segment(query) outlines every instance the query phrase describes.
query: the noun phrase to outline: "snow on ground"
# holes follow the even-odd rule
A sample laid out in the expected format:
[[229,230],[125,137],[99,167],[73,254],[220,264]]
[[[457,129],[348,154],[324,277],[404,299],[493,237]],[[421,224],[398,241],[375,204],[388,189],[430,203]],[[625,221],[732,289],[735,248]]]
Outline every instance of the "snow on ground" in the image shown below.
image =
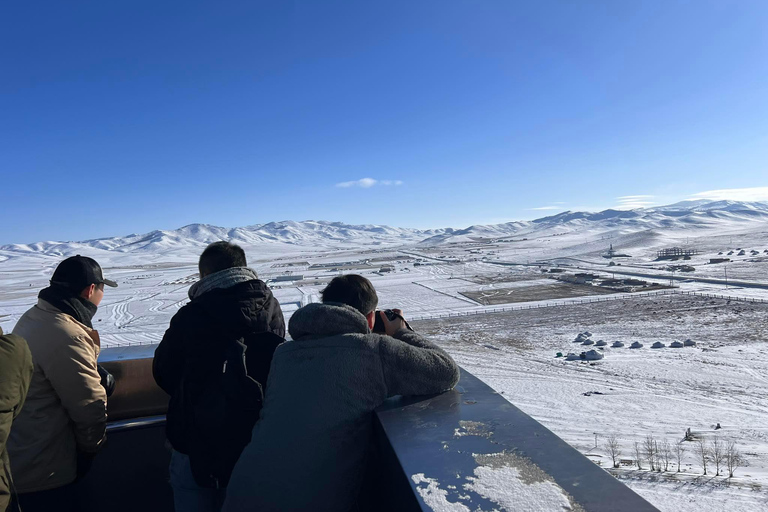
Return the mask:
[[[681,441],[687,428],[709,439],[718,434],[725,440],[734,440],[747,459],[748,467],[738,468],[733,479],[702,477],[690,442],[681,474],[618,469],[618,476],[662,510],[722,510],[716,504],[730,502],[729,510],[758,510],[768,505],[768,423],[768,326],[765,321],[768,304],[749,304],[677,295],[660,297],[640,297],[598,303],[414,322],[414,327],[440,342],[464,368],[476,375],[577,449],[605,467],[612,465],[603,446],[606,436],[617,435],[625,458],[634,459],[633,444],[651,434],[658,440]],[[593,339],[620,340],[627,344],[622,349],[605,348],[605,359],[595,362],[565,361],[555,353],[579,352],[587,348],[573,341],[577,333],[587,330],[593,333]],[[698,346],[675,349],[668,347],[672,341],[693,338]],[[627,348],[632,341],[641,341],[645,346],[639,350]],[[668,348],[650,349],[653,341],[664,341]],[[598,446],[595,450],[595,432],[598,436]],[[713,430],[719,422],[723,429]]]

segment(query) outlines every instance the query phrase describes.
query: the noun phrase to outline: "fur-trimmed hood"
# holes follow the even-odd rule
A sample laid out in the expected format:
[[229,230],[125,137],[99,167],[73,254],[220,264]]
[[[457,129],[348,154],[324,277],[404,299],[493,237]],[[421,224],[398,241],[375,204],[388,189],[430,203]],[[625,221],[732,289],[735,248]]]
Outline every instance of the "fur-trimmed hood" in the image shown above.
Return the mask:
[[292,339],[296,341],[329,337],[344,334],[369,334],[370,330],[365,316],[353,307],[339,303],[312,303],[299,309],[294,313],[289,322],[289,333]]

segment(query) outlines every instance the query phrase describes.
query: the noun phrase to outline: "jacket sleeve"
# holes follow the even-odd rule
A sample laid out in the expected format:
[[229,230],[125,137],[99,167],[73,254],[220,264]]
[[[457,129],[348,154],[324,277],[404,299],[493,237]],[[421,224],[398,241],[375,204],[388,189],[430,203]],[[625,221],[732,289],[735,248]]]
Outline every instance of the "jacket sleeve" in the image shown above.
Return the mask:
[[[30,351],[26,342],[22,337],[13,334],[5,335],[0,334],[0,413],[11,411],[14,419],[21,411],[27,394],[33,372],[33,365]],[[4,438],[0,434],[0,447]]]
[[153,362],[153,376],[157,384],[167,393],[172,396],[181,380],[183,374],[185,357],[182,352],[184,345],[182,337],[182,324],[179,320],[180,310],[171,320],[170,324],[155,352]]
[[453,360],[445,351],[414,332],[406,329],[400,329],[394,337],[383,336],[380,342],[379,349],[384,377],[388,396],[401,395],[415,395],[439,393],[454,387],[459,379],[459,368]]
[[105,438],[107,417],[106,410],[106,392],[101,385],[101,381],[97,368],[97,356],[87,339],[77,336],[57,350],[54,364],[44,370],[46,376],[53,387],[73,424],[78,450],[85,452],[93,453],[99,450]]
[[19,393],[20,399],[14,414],[14,418],[20,413],[24,405],[34,369],[31,353],[25,340],[18,338],[23,341],[20,348],[22,363],[19,382]]
[[285,338],[286,330],[283,314],[278,300],[272,295],[269,300],[269,305],[268,309],[270,314],[269,323],[270,331],[282,338]]

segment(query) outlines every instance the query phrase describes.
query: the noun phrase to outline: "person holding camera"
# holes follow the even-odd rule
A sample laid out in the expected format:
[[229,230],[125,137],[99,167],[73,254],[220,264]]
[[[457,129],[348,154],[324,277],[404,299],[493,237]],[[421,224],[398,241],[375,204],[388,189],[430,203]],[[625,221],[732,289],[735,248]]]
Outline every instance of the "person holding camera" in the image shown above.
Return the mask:
[[[370,281],[358,274],[335,277],[322,292],[322,303],[310,304],[297,310],[290,319],[289,332],[293,339],[276,348],[269,375],[266,395],[260,419],[255,425],[251,442],[244,450],[232,473],[223,510],[227,512],[258,510],[263,511],[302,510],[343,512],[354,509],[362,483],[373,425],[373,411],[390,396],[432,394],[452,389],[459,380],[459,368],[446,352],[410,329],[400,310],[376,311],[378,297]],[[386,332],[371,333],[378,315]]]

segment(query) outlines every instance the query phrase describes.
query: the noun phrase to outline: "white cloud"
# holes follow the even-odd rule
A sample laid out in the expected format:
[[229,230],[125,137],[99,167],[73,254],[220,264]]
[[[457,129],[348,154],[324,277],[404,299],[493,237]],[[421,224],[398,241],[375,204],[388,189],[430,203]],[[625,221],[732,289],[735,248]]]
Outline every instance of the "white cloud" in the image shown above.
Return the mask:
[[[560,206],[542,206],[544,207],[540,207],[528,208],[528,210],[538,211],[557,210],[561,210],[564,208]],[[560,203],[558,204],[562,204],[564,203]]]
[[724,189],[707,191],[694,194],[691,199],[729,200],[753,202],[768,201],[768,187],[752,187],[750,188]]
[[617,200],[618,204],[612,208],[621,210],[630,209],[642,208],[656,204],[652,199],[656,196],[650,195],[629,195],[618,197]]
[[371,178],[366,177],[359,180],[343,182],[338,183],[334,186],[342,188],[358,187],[363,188],[370,188],[376,185],[389,186],[399,186],[403,184],[403,182],[399,180],[378,180]]
[[654,198],[654,196],[652,195],[630,195],[628,196],[621,196],[617,198],[620,201],[630,201],[650,199]]

